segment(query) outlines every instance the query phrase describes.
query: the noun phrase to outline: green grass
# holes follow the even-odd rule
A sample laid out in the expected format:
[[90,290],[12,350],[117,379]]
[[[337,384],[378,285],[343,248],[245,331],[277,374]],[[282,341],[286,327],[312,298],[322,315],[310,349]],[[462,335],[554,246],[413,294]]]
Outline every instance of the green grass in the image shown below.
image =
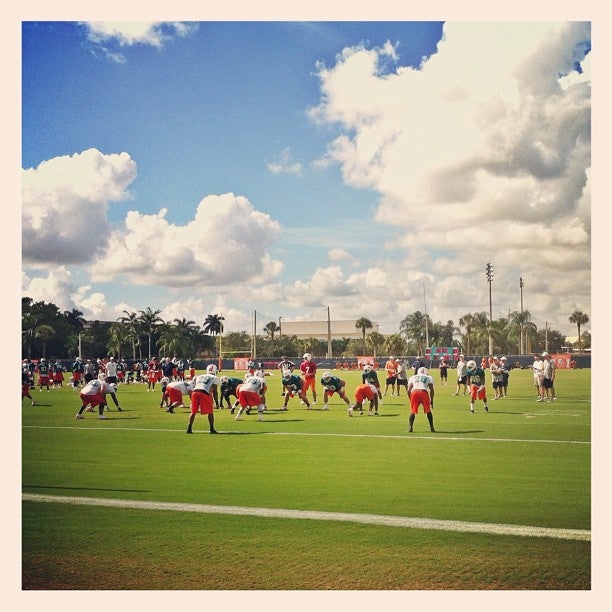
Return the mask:
[[[472,416],[466,397],[454,397],[454,371],[446,388],[436,382],[435,423],[437,432],[431,434],[424,414],[417,415],[414,434],[407,433],[407,397],[385,397],[379,417],[347,416],[345,404],[334,398],[327,413],[320,410],[322,400],[309,412],[294,398],[282,413],[279,376],[269,376],[268,410],[262,423],[252,415],[237,423],[227,409],[214,411],[219,436],[209,435],[205,417],[196,417],[193,436],[185,435],[188,410],[172,415],[159,408],[159,392],[147,393],[144,385],[120,386],[119,395],[124,412],[111,411],[103,422],[90,412],[82,422],[73,418],[80,404],[77,394],[68,388],[33,394],[44,405],[34,406],[23,400],[22,477],[23,493],[382,515],[590,530],[590,370],[559,371],[556,403],[536,403],[530,371],[512,371],[508,399],[489,401],[490,413],[485,413],[479,401]],[[369,525],[347,522],[89,506],[23,501],[23,589],[395,590],[400,589],[512,590],[591,589],[591,542]],[[358,381],[358,373],[344,373],[350,398]]]

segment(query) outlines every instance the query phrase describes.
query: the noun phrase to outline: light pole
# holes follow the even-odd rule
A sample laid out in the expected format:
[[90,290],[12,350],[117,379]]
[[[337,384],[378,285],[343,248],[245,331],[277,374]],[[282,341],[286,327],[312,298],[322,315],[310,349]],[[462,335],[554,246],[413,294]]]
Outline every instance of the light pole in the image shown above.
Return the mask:
[[523,291],[524,281],[523,277],[519,277],[520,295],[520,310],[521,314],[520,333],[520,354],[523,355],[524,353],[524,337],[523,306]]
[[489,325],[488,329],[489,351],[489,355],[490,357],[493,353],[492,322],[492,289],[493,271],[493,267],[491,263],[487,263],[485,269],[486,273],[486,277],[489,284]]

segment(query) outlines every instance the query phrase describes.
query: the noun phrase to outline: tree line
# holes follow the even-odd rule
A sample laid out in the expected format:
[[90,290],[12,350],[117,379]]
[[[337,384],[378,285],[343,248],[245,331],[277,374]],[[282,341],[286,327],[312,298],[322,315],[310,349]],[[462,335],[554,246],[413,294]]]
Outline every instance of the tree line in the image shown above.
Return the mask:
[[[154,356],[217,357],[221,349],[225,355],[249,355],[253,348],[253,339],[247,331],[224,332],[223,316],[210,313],[200,325],[184,318],[165,321],[159,316],[162,311],[149,308],[132,312],[125,310],[116,321],[86,321],[78,309],[62,311],[54,304],[22,297],[22,358],[73,358],[79,355],[91,358],[112,355],[119,358],[142,360]],[[537,329],[528,311],[509,313],[508,318],[500,318],[490,322],[486,312],[466,313],[456,323],[449,319],[446,323],[432,321],[428,314],[418,311],[408,315],[400,321],[397,334],[385,335],[373,330],[375,324],[364,316],[356,320],[356,330],[361,331],[361,338],[333,338],[331,344],[333,358],[361,355],[424,355],[428,346],[456,346],[466,354],[488,355],[489,333],[493,339],[496,354],[529,354],[546,350],[555,354],[570,346],[563,334],[553,328]],[[286,355],[296,356],[308,352],[317,355],[327,355],[328,340],[283,335],[276,322],[268,322],[255,339],[257,356],[264,359]],[[589,316],[576,310],[568,319],[577,327],[579,352],[590,345],[590,334],[582,332],[582,327],[589,322]]]

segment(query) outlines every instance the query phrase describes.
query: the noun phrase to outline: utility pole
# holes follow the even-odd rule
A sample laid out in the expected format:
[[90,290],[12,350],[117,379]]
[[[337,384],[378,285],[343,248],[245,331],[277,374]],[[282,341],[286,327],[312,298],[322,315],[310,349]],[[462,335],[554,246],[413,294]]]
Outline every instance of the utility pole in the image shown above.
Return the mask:
[[488,329],[489,351],[489,355],[490,357],[493,353],[492,322],[492,290],[493,270],[493,266],[491,263],[487,263],[485,269],[486,273],[486,277],[489,284],[489,325]]
[[331,329],[330,308],[328,305],[327,310],[327,317],[328,337],[328,341],[327,358],[331,359],[332,355],[332,350]]
[[523,355],[524,353],[524,333],[523,310],[523,291],[524,281],[523,277],[519,277],[520,297],[520,310],[521,314],[520,333],[520,354]]

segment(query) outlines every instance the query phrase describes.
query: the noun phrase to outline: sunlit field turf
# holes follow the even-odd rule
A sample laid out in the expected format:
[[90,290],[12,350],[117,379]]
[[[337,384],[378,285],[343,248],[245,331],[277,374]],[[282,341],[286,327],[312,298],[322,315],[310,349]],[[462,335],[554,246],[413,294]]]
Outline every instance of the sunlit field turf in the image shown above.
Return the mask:
[[[591,423],[590,370],[557,371],[556,402],[537,402],[531,371],[512,370],[508,397],[494,402],[489,380],[489,413],[478,400],[471,415],[467,396],[455,396],[455,372],[450,370],[448,386],[440,386],[438,370],[432,370],[436,386],[433,434],[422,411],[417,415],[413,433],[409,433],[407,396],[385,396],[378,416],[348,416],[345,404],[335,395],[322,412],[323,389],[317,384],[318,402],[309,410],[294,397],[282,412],[280,375],[268,376],[267,412],[261,422],[254,411],[237,423],[228,409],[215,410],[216,436],[209,433],[206,417],[196,416],[193,435],[186,435],[189,410],[181,407],[172,415],[159,407],[161,392],[147,392],[146,385],[120,385],[118,395],[123,412],[118,412],[111,401],[107,420],[98,420],[97,413],[85,412],[85,420],[74,420],[81,400],[71,387],[32,393],[39,405],[22,402],[23,589],[176,590],[586,590],[591,588],[590,495]],[[353,402],[359,372],[333,372],[347,381],[347,394]],[[519,531],[499,532],[503,526],[519,527]]]

